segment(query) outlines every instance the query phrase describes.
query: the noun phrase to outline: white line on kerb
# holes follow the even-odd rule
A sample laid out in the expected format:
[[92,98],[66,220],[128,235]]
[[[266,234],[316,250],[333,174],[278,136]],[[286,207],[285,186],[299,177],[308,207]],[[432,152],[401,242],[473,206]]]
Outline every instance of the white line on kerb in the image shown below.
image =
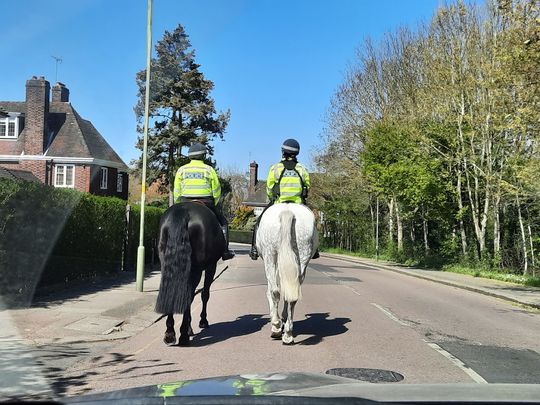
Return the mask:
[[398,318],[391,312],[387,309],[375,303],[371,303],[371,304],[383,312],[387,317],[403,326],[410,326],[409,324],[403,321]]
[[435,343],[425,341],[427,344],[435,350],[447,358],[458,367],[472,378],[476,383],[483,384],[489,384],[486,380],[472,369],[465,364],[459,359],[447,351],[445,350]]

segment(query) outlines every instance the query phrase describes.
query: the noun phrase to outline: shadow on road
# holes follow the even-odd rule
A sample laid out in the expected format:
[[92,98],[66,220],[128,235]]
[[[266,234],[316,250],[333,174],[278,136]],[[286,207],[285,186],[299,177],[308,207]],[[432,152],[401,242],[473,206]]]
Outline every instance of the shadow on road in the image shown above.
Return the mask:
[[244,336],[258,332],[269,322],[269,318],[264,315],[258,314],[247,314],[239,317],[232,321],[216,323],[210,325],[210,328],[204,329],[193,337],[191,344],[196,347],[222,342],[234,337]]
[[[160,359],[148,359],[144,360],[138,359],[132,354],[126,355],[119,353],[109,353],[107,354],[93,357],[92,362],[93,366],[78,370],[68,375],[62,375],[62,370],[58,370],[48,369],[48,376],[52,381],[52,386],[56,395],[61,396],[68,394],[71,395],[82,395],[96,389],[89,385],[90,380],[130,380],[135,377],[140,377],[172,373],[180,371],[177,367],[176,363],[164,361]],[[133,364],[133,366],[125,368],[119,366]]]
[[312,314],[307,314],[305,319],[294,322],[294,332],[297,338],[303,335],[312,335],[296,343],[300,345],[314,345],[319,343],[326,337],[339,335],[348,331],[348,327],[344,326],[352,320],[349,318],[330,318],[330,313],[310,313]]

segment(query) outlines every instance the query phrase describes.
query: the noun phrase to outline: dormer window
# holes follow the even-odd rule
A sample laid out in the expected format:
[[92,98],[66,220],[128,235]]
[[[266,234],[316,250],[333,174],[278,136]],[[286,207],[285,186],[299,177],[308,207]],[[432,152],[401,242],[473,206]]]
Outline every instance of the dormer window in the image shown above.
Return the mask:
[[18,114],[10,113],[5,117],[0,116],[0,139],[17,139],[19,132],[19,119]]

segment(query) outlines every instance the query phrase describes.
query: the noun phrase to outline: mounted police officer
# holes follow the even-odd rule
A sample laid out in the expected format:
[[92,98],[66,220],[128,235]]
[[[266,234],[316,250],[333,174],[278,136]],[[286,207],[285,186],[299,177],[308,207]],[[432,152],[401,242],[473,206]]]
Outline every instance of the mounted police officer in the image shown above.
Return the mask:
[[228,260],[234,258],[234,253],[228,249],[229,240],[228,223],[222,212],[220,203],[221,191],[221,186],[217,175],[214,168],[204,163],[204,159],[207,151],[205,146],[199,143],[194,143],[188,150],[189,163],[179,168],[175,176],[173,196],[175,203],[196,200],[204,204],[214,212],[222,228],[225,235],[226,243],[225,250],[222,255],[222,260]]
[[[306,202],[311,184],[308,172],[304,166],[298,162],[297,157],[300,151],[300,144],[294,139],[286,139],[281,146],[282,154],[282,160],[270,168],[267,180],[267,193],[270,203],[261,214],[258,218],[253,232],[251,249],[249,254],[252,260],[257,260],[258,256],[258,252],[256,246],[256,234],[260,220],[266,209],[275,203],[289,203],[306,204]],[[313,258],[319,258],[318,250]]]

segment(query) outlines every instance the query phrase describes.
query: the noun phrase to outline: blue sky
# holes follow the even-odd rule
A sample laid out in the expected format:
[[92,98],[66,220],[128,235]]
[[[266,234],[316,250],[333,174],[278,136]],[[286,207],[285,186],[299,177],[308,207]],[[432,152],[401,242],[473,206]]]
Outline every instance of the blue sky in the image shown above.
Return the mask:
[[[401,25],[414,25],[432,15],[440,0],[300,0],[154,0],[153,41],[160,39],[165,29],[172,30],[180,22],[186,29],[206,77],[215,83],[214,95],[218,109],[230,109],[232,116],[224,141],[215,141],[218,167],[247,171],[249,162],[254,159],[259,163],[262,177],[273,162],[280,159],[280,143],[289,136],[298,139],[302,146],[301,161],[308,162],[321,143],[320,136],[332,95],[342,80],[348,65],[354,61],[356,48],[367,35],[377,39],[386,31]],[[0,26],[0,39],[3,57],[0,66],[0,100],[24,100],[24,82],[33,75],[43,75],[52,83],[55,79],[55,63],[50,55],[62,56],[58,77],[71,91],[70,101],[84,118],[89,118],[126,162],[141,154],[134,146],[137,137],[133,107],[136,101],[135,73],[144,68],[146,39],[146,0],[1,0],[3,20]]]

